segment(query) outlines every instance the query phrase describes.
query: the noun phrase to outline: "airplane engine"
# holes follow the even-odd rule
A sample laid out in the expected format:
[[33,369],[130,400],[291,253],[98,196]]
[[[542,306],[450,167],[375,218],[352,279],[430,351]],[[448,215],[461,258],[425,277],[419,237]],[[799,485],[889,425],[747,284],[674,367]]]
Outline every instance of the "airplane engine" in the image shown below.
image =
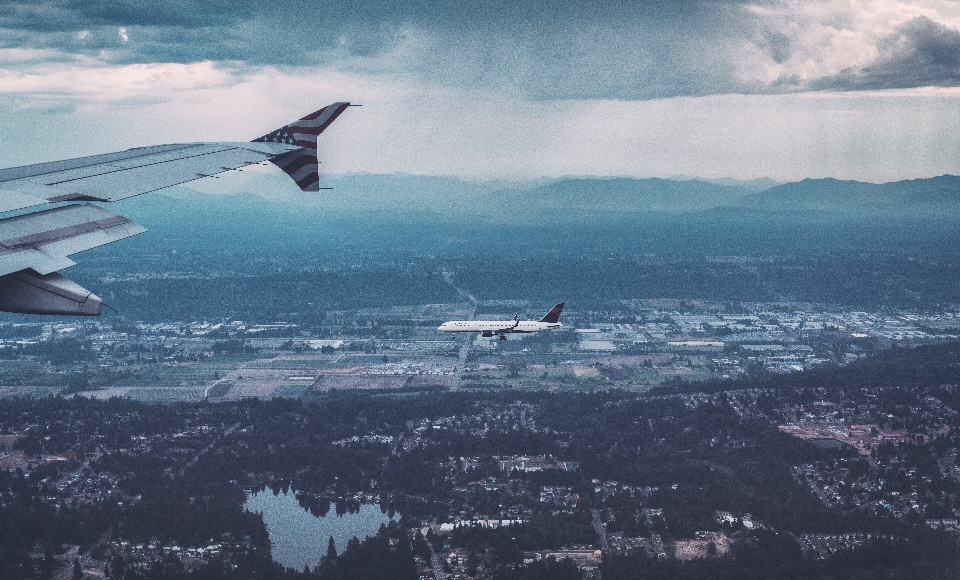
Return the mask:
[[0,277],[0,311],[30,314],[47,314],[97,316],[101,313],[102,300],[96,295],[56,272],[42,275],[31,269],[26,269]]
[[483,337],[487,337],[488,338],[493,336],[493,331],[489,330],[483,330],[481,333],[482,338]]

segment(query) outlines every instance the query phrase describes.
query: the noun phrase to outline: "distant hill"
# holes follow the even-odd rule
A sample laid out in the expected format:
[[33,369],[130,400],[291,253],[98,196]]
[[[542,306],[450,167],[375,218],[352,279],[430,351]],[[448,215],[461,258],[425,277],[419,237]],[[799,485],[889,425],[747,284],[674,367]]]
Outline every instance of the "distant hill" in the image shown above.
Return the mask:
[[111,204],[110,209],[141,223],[151,232],[95,251],[120,258],[135,253],[158,256],[202,252],[209,256],[242,253],[249,256],[304,255],[321,257],[348,256],[392,260],[401,255],[463,255],[486,252],[499,256],[532,255],[541,251],[597,254],[718,255],[760,255],[867,249],[874,251],[937,253],[952,252],[960,241],[960,176],[947,176],[882,184],[822,179],[783,184],[758,193],[743,185],[723,185],[696,180],[574,178],[526,183],[475,182],[446,177],[395,175],[356,175],[328,177],[324,183],[334,190],[305,194],[277,176],[261,175],[246,180],[239,194],[211,195],[179,187]]
[[[371,216],[414,215],[444,219],[478,219],[516,224],[547,219],[570,221],[589,217],[594,219],[617,218],[622,214],[653,213],[677,214],[733,204],[755,192],[756,188],[740,185],[725,185],[696,180],[609,178],[572,178],[511,184],[471,181],[447,177],[401,175],[373,175],[363,174],[328,177],[323,184],[332,190],[316,193],[301,193],[286,182],[286,178],[268,174],[261,174],[240,183],[235,195],[206,195],[184,188],[176,188],[157,194],[152,202],[145,196],[129,203],[130,207],[153,214],[174,211],[178,203],[203,213],[203,207],[232,213],[257,207],[257,211],[301,214],[315,212],[337,215],[364,214]],[[157,195],[175,199],[177,203],[161,200]]]
[[88,251],[70,272],[71,279],[100,292],[110,303],[135,319],[167,319],[172,316],[284,319],[288,313],[311,311],[316,306],[347,308],[393,301],[414,304],[452,300],[438,271],[449,271],[477,296],[546,301],[562,298],[580,304],[645,297],[671,297],[740,301],[780,299],[876,307],[890,303],[912,308],[955,303],[960,291],[956,248],[960,248],[960,178],[952,176],[879,184],[822,179],[778,185],[760,192],[743,185],[660,179],[574,178],[519,183],[475,182],[445,177],[397,175],[328,176],[324,184],[334,190],[303,194],[285,179],[267,174],[246,176],[241,188],[220,179],[220,196],[178,187],[108,205],[145,226],[148,233]]
[[735,186],[744,188],[753,192],[760,192],[771,188],[781,184],[767,177],[748,180],[737,180],[730,178],[722,178],[712,179],[681,175],[676,175],[667,179],[678,181],[701,181],[718,185]]
[[799,182],[784,184],[740,199],[737,206],[751,209],[773,211],[807,211],[828,212],[846,216],[881,216],[891,218],[913,218],[920,217],[953,220],[958,218],[960,207],[960,176],[944,175],[937,177],[877,184],[831,179],[806,179]]
[[557,181],[530,190],[497,191],[481,196],[482,207],[476,209],[481,213],[499,212],[511,216],[538,216],[544,219],[567,221],[588,218],[605,220],[621,218],[624,214],[653,213],[681,214],[736,203],[750,194],[751,190],[740,186],[720,185],[695,180],[681,181],[654,178],[642,179],[618,178],[579,178]]
[[358,174],[326,177],[324,185],[333,189],[316,193],[301,193],[282,176],[258,174],[223,190],[240,192],[228,195],[208,195],[184,188],[177,188],[129,201],[132,213],[142,212],[158,219],[169,213],[183,220],[183,207],[196,216],[259,216],[293,216],[297,218],[314,215],[439,222],[478,220],[487,224],[534,225],[545,222],[576,223],[592,220],[607,223],[658,217],[684,216],[688,219],[707,220],[809,220],[860,218],[955,220],[960,216],[960,177],[950,175],[880,184],[830,179],[808,179],[758,190],[772,181],[736,182],[732,180],[601,178],[570,178],[513,183],[475,181],[433,176]]

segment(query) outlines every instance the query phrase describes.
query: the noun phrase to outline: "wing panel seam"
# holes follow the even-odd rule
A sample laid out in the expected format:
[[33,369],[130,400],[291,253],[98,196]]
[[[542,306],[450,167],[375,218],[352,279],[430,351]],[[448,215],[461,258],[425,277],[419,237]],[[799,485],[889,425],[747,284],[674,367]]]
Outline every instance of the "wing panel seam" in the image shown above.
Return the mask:
[[[146,157],[160,153],[168,153],[208,145],[208,143],[186,143],[184,144],[175,144],[134,148],[116,154],[120,155],[130,152],[135,152],[139,149],[151,149],[157,147],[170,147],[172,148],[159,151],[149,151],[139,152],[117,159],[113,159],[94,162],[87,165],[70,166],[39,173],[18,176],[4,179],[0,179],[0,183],[5,183],[38,178],[48,175],[90,167],[114,164],[120,161],[126,161]],[[35,165],[7,168],[0,170],[0,176],[4,172],[56,164],[83,161],[95,157],[109,156],[114,154],[109,153],[89,157],[66,160],[60,162],[56,161],[43,163]]]
[[[91,178],[132,170],[168,163],[210,155],[219,153],[233,149],[240,149],[236,147],[232,147],[213,151],[171,159],[131,167],[115,169],[111,171],[105,171],[101,173],[93,174],[45,184],[49,186],[54,186],[75,181],[80,181]],[[259,160],[253,163],[259,163]]]

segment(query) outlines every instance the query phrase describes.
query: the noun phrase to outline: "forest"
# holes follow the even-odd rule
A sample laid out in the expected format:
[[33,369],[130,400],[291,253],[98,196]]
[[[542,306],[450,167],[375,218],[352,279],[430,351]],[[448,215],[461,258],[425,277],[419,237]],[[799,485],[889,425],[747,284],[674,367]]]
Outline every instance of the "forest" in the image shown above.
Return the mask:
[[[72,459],[0,473],[0,564],[4,578],[45,578],[61,544],[95,550],[104,537],[196,545],[210,538],[247,538],[228,559],[186,571],[164,560],[139,566],[111,564],[114,578],[276,578],[407,577],[424,544],[405,530],[476,517],[522,518],[524,523],[504,529],[462,528],[445,538],[431,532],[426,539],[440,550],[447,544],[473,552],[478,566],[499,578],[537,578],[567,570],[561,562],[522,566],[522,552],[597,543],[590,510],[603,512],[607,532],[673,542],[703,531],[729,534],[734,545],[728,555],[689,561],[652,559],[641,552],[606,553],[600,570],[605,578],[690,578],[708,576],[748,578],[948,578],[960,571],[955,536],[925,526],[924,517],[942,517],[960,504],[957,482],[937,469],[937,459],[960,445],[957,363],[960,344],[887,351],[852,365],[783,376],[757,375],[726,382],[672,383],[647,396],[621,392],[331,392],[303,400],[283,399],[216,404],[151,405],[116,399],[96,401],[72,397],[0,400],[0,430],[27,432],[14,445],[35,457],[67,456]],[[242,510],[246,492],[265,488],[296,491],[303,507],[317,515],[357,509],[347,498],[357,493],[377,494],[384,509],[401,514],[400,523],[375,538],[355,542],[335,559],[329,557],[309,571],[285,571],[270,562],[269,534],[258,516]],[[792,408],[836,399],[853,422],[891,417],[911,434],[908,442],[879,446],[868,462],[847,446],[823,446],[782,433],[776,426]],[[900,515],[880,509],[824,504],[796,474],[797,465],[818,465],[853,479],[870,477],[876,461],[886,482],[907,494],[919,489],[923,507]],[[876,534],[877,541],[819,560],[802,553],[797,539],[804,534]],[[562,459],[577,467],[572,471],[502,472],[494,458],[521,455]],[[101,486],[100,500],[78,502],[56,490],[59,484],[69,490],[74,473]],[[542,503],[544,485],[576,499],[561,509]],[[718,521],[720,511],[761,523],[751,529]],[[928,414],[931,397],[943,409],[936,418]],[[389,437],[394,443],[364,442],[371,436]]]

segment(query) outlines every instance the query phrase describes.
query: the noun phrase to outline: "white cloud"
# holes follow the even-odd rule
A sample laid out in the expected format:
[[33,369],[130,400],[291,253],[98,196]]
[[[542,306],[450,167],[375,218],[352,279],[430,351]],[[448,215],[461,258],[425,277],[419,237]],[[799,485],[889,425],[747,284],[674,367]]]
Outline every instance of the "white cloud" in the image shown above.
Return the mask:
[[[188,64],[163,63],[159,64],[134,64],[122,66],[109,66],[99,60],[76,56],[72,62],[49,62],[0,68],[0,95],[20,95],[35,106],[43,107],[67,103],[85,108],[100,106],[119,106],[123,104],[161,103],[176,100],[180,95],[215,87],[228,86],[237,79],[230,71],[208,62]],[[13,55],[0,50],[0,64],[4,57],[27,58],[29,54]]]
[[859,93],[804,93],[780,95],[724,95],[637,101],[528,100],[516,93],[489,90],[431,87],[388,75],[357,74],[318,68],[256,68],[216,63],[110,65],[100,60],[76,57],[71,61],[36,64],[33,52],[0,51],[0,165],[11,166],[159,143],[212,140],[248,140],[334,101],[349,100],[364,107],[346,112],[320,140],[325,173],[365,172],[452,175],[470,178],[527,178],[568,175],[697,176],[748,178],[767,176],[780,180],[827,176],[882,181],[960,172],[960,95],[960,89],[924,89]]
[[879,56],[881,43],[909,21],[922,16],[951,29],[960,29],[960,3],[940,0],[923,0],[907,2],[887,0],[853,0],[842,2],[830,0],[784,0],[776,3],[748,6],[748,33],[731,40],[727,49],[737,77],[746,85],[759,90],[781,87],[785,89],[802,89],[821,79],[834,76],[846,70],[867,66]]

